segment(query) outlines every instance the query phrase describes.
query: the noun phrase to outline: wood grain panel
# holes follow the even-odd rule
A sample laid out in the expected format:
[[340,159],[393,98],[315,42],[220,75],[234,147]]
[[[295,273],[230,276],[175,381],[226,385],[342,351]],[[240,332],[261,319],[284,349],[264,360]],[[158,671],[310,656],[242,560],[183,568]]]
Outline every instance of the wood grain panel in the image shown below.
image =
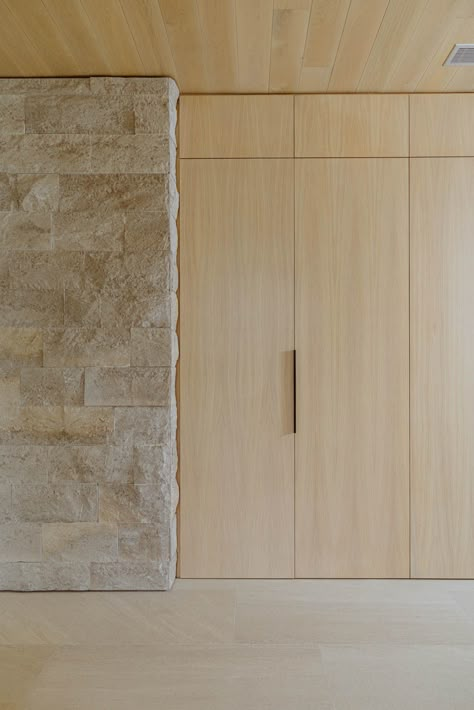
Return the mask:
[[309,7],[310,3],[306,2],[307,7],[285,8],[274,7],[272,27],[272,39],[269,88],[270,92],[290,92],[292,88],[298,86],[301,69],[302,54],[306,37],[310,13]]
[[383,21],[375,39],[366,65],[358,84],[358,90],[370,92],[375,91],[388,91],[392,74],[401,59],[420,20],[424,9],[427,4],[426,0],[391,0],[387,8]]
[[273,0],[240,0],[235,4],[238,50],[238,86],[240,91],[251,93],[266,92],[269,83],[270,59],[272,36]]
[[408,161],[403,159],[321,160],[296,160],[296,346],[297,356],[296,517],[295,548],[297,577],[405,577],[409,575],[408,362]]
[[164,21],[168,38],[175,62],[178,77],[180,77],[180,91],[210,91],[210,84],[205,61],[205,50],[197,4],[188,0],[160,0],[159,4]]
[[295,96],[295,148],[297,157],[387,157],[408,155],[408,100],[406,96],[351,95],[323,96]]
[[203,42],[205,49],[205,57],[209,82],[209,91],[218,93],[237,83],[238,58],[235,2],[222,2],[222,0],[196,0],[200,19]]
[[308,32],[306,40],[303,61],[303,70],[318,68],[318,79],[321,83],[317,90],[326,91],[328,86],[348,11],[350,4],[350,0],[313,0]]
[[180,443],[181,526],[180,543],[181,577],[292,577],[294,538],[294,436],[289,428],[293,393],[288,353],[294,349],[294,279],[293,160],[186,160],[181,162],[181,242]]
[[410,143],[412,156],[438,156],[442,157],[459,156],[474,156],[474,133],[473,128],[474,102],[474,95],[466,94],[437,95],[410,96]]
[[389,0],[352,0],[349,8],[337,53],[332,69],[328,90],[333,91],[354,91],[356,88],[366,64],[374,41],[387,8]]
[[412,522],[412,573],[414,577],[474,578],[474,488],[473,484],[474,456],[473,432],[474,428],[474,244],[472,236],[474,231],[474,159],[425,158],[412,160],[411,171],[411,496]]
[[293,96],[248,96],[186,96],[181,98],[180,107],[180,158],[234,158],[257,157],[293,157]]
[[176,80],[182,92],[205,93],[279,93],[340,91],[355,92],[398,92],[419,90],[426,72],[430,77],[428,90],[471,91],[474,85],[471,69],[441,66],[453,44],[472,40],[466,26],[474,17],[473,0],[260,0],[92,0],[0,0],[0,76],[128,75],[170,75]]

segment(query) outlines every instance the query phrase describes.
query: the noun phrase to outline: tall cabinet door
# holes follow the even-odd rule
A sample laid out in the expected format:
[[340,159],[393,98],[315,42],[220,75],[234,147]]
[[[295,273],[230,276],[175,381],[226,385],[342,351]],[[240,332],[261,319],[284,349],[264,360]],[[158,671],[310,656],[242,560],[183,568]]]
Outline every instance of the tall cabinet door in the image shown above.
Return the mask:
[[409,285],[408,160],[395,158],[369,159],[301,159],[296,161],[296,345],[297,356],[296,469],[296,577],[409,577]]
[[218,160],[181,160],[181,204],[180,373],[180,426],[181,448],[180,471],[180,573],[182,577],[292,577],[294,573],[294,445],[293,426],[294,274],[294,162],[286,159],[262,160],[258,159]]
[[411,399],[412,571],[414,577],[439,578],[474,578],[474,200],[474,158],[416,158],[411,161]]

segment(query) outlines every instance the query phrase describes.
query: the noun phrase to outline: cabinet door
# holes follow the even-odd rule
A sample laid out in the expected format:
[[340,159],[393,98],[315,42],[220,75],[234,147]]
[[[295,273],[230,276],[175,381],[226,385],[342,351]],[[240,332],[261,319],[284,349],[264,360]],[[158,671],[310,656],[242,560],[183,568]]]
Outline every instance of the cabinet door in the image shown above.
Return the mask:
[[313,159],[296,161],[296,335],[297,366],[296,503],[296,577],[409,577],[409,300],[408,163],[407,159],[378,159]]
[[412,572],[414,577],[457,578],[474,578],[474,200],[474,158],[418,158],[411,161],[411,450]]
[[294,165],[292,160],[210,160],[181,160],[181,188],[180,385],[180,573],[182,577],[292,577],[294,572],[294,464],[293,405],[294,295]]

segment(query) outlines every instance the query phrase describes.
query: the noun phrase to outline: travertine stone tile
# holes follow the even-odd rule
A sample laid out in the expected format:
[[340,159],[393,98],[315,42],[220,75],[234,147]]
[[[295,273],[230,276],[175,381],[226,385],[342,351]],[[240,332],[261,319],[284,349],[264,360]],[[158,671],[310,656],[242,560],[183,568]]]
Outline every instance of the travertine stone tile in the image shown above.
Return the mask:
[[73,590],[77,591],[90,589],[90,565],[83,563],[60,563],[44,561],[40,563],[22,562],[13,562],[2,564],[0,568],[0,590],[21,591],[52,591],[57,590],[66,591]]
[[20,375],[19,370],[12,368],[8,366],[0,366],[0,401],[3,406],[8,406],[20,404]]
[[125,216],[120,213],[104,213],[99,209],[93,212],[87,212],[57,213],[52,216],[52,227],[53,245],[55,249],[70,251],[100,252],[104,251],[109,252],[122,251],[124,246]]
[[168,558],[170,551],[169,526],[165,525],[161,526],[149,525],[136,525],[134,526],[119,527],[118,538],[118,549],[120,559],[129,561],[164,560]]
[[171,366],[172,362],[172,334],[170,328],[131,328],[131,362],[132,366],[147,367]]
[[85,562],[104,562],[116,560],[118,556],[118,543],[117,526],[113,524],[101,523],[53,523],[42,525],[43,555],[45,560],[60,562],[74,561]]
[[169,576],[168,565],[164,562],[156,562],[144,561],[132,562],[125,561],[112,563],[91,563],[91,590],[157,590],[169,588]]
[[42,560],[41,525],[26,523],[7,523],[0,525],[0,562],[33,562]]
[[49,213],[44,213],[40,212],[36,213],[18,212],[6,212],[0,213],[0,247],[4,249],[19,250],[47,250],[51,249],[51,217]]
[[45,291],[39,299],[38,292],[33,289],[18,288],[16,289],[0,289],[0,326],[43,327],[63,325],[64,319],[64,298],[62,292],[52,291]]
[[17,206],[14,177],[6,173],[0,173],[0,211],[8,211]]
[[170,222],[169,217],[166,213],[160,212],[146,212],[135,214],[125,214],[125,249],[126,253],[136,253],[143,256],[143,252],[155,254],[165,251],[169,251],[170,245]]
[[152,407],[153,408],[137,407],[117,407],[115,411],[114,443],[121,445],[129,445],[133,444],[138,445],[168,445],[170,433],[170,413],[168,408]]
[[170,109],[167,95],[145,94],[136,94],[134,98],[135,122],[135,134],[147,134],[154,133],[164,135],[169,141],[175,126],[170,127]]
[[69,481],[74,481],[84,483],[96,483],[107,481],[106,472],[106,458],[108,454],[108,447],[103,445],[90,445],[88,446],[55,446],[50,448],[48,465],[49,479],[50,483],[63,483]]
[[106,252],[102,253],[86,253],[84,264],[86,287],[97,290],[107,296],[126,296],[132,301],[144,295],[167,295],[169,288],[169,256],[164,252],[149,254],[144,259],[142,254],[131,253],[119,254]]
[[1,79],[0,84],[0,94],[42,94],[47,93],[72,95],[79,94],[87,94],[91,92],[90,78],[12,78],[10,79]]
[[90,211],[100,208],[103,212],[110,211],[166,211],[169,200],[168,189],[168,177],[164,175],[60,175],[60,195],[59,208],[60,212],[77,211]]
[[0,443],[17,444],[39,444],[51,445],[63,443],[68,444],[96,444],[107,443],[113,434],[113,414],[111,409],[101,408],[68,407],[52,406],[27,406],[19,408],[13,408],[9,414],[8,409],[0,420]]
[[170,373],[169,368],[87,368],[85,375],[85,406],[164,406],[169,403],[170,393]]
[[91,173],[145,173],[164,174],[169,171],[172,155],[169,138],[160,134],[143,134],[139,135],[97,135],[91,136]]
[[[165,100],[173,89],[177,93],[177,86],[173,79],[164,77],[162,78],[150,77],[152,78],[140,77],[125,78],[123,77],[90,77],[90,86],[92,93],[97,94],[101,93],[127,95],[132,94],[152,94],[156,96],[162,96]],[[178,95],[179,91],[176,95],[176,101]]]
[[[108,367],[116,366],[120,367],[130,365],[130,330],[126,328],[71,328],[48,329],[44,333],[44,367],[82,367],[91,366]],[[2,341],[2,329],[0,329],[0,354]]]
[[9,279],[11,288],[20,288],[25,287],[30,289],[63,291],[66,285],[80,290],[84,285],[84,255],[79,253],[59,253],[52,251],[48,252],[16,252],[11,255],[9,261]]
[[84,404],[84,370],[79,368],[24,368],[21,372],[21,404],[40,406],[64,405],[79,406]]
[[31,95],[25,98],[25,124],[27,133],[45,134],[72,134],[89,133],[94,134],[133,133],[135,126],[135,117],[133,99],[124,97],[81,95],[72,96],[51,94],[46,96]]
[[64,294],[64,324],[69,327],[76,326],[99,327],[101,324],[101,307],[100,298],[96,291],[88,289],[74,288],[66,287]]
[[110,328],[117,327],[170,327],[171,319],[171,299],[169,295],[155,294],[145,294],[130,300],[130,292],[101,296],[101,313],[102,323]]
[[24,522],[48,523],[53,522],[95,522],[98,518],[98,500],[97,485],[91,484],[68,483],[51,485],[47,484],[15,483],[12,487],[12,511],[15,519]]
[[118,523],[127,525],[136,523],[157,525],[168,519],[169,501],[169,491],[165,485],[138,485],[104,484],[99,487],[99,521]]
[[4,524],[11,521],[12,517],[12,485],[7,481],[0,481],[0,524]]
[[48,212],[57,210],[59,199],[59,176],[55,174],[37,175],[33,174],[31,175],[26,174],[14,176],[15,184],[15,195],[17,208],[30,212]]
[[110,446],[107,456],[105,480],[127,483],[144,484],[154,484],[167,485],[173,472],[170,448],[166,446],[156,446],[150,445],[144,446]]
[[0,134],[21,134],[25,133],[25,101],[23,96],[3,94],[0,97]]
[[0,447],[0,483],[9,481],[12,482],[28,482],[45,483],[48,479],[48,447],[24,445],[20,446],[4,445]]
[[90,137],[79,135],[42,135],[28,134],[20,136],[6,136],[0,134],[0,171],[16,173],[43,173],[47,172],[72,173],[88,172],[90,166]]

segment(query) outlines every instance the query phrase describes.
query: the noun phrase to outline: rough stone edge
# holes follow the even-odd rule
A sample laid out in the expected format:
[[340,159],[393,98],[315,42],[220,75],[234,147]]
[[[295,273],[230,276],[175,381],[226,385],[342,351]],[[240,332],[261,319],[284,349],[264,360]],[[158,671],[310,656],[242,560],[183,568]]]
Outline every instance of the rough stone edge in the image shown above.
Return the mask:
[[[154,93],[159,89],[168,102],[169,114],[170,159],[169,180],[169,216],[171,268],[175,278],[171,279],[171,329],[176,341],[176,354],[179,348],[177,335],[178,305],[177,291],[178,283],[177,243],[178,239],[177,219],[179,207],[179,194],[177,186],[177,125],[179,89],[175,81],[169,77],[92,77],[86,78],[73,77],[67,78],[35,78],[21,77],[10,79],[0,78],[0,94],[37,94],[48,93],[82,95],[102,93]],[[13,562],[8,564],[10,568],[17,567],[21,572],[14,581],[0,579],[0,591],[86,591],[91,589],[90,577],[92,563],[78,565],[74,563],[48,565],[55,570],[46,569],[44,560],[36,563]],[[176,578],[177,556],[177,507],[179,503],[177,437],[176,361],[172,367],[174,378],[174,387],[175,396],[171,406],[170,446],[173,452],[170,474],[170,545],[168,565],[167,586],[156,588],[157,592],[171,589]],[[52,571],[66,574],[66,581],[59,586],[51,579],[43,579],[43,575]],[[23,573],[33,564],[39,575],[33,589],[30,579],[23,578]],[[82,578],[79,584],[74,578],[78,572]]]

